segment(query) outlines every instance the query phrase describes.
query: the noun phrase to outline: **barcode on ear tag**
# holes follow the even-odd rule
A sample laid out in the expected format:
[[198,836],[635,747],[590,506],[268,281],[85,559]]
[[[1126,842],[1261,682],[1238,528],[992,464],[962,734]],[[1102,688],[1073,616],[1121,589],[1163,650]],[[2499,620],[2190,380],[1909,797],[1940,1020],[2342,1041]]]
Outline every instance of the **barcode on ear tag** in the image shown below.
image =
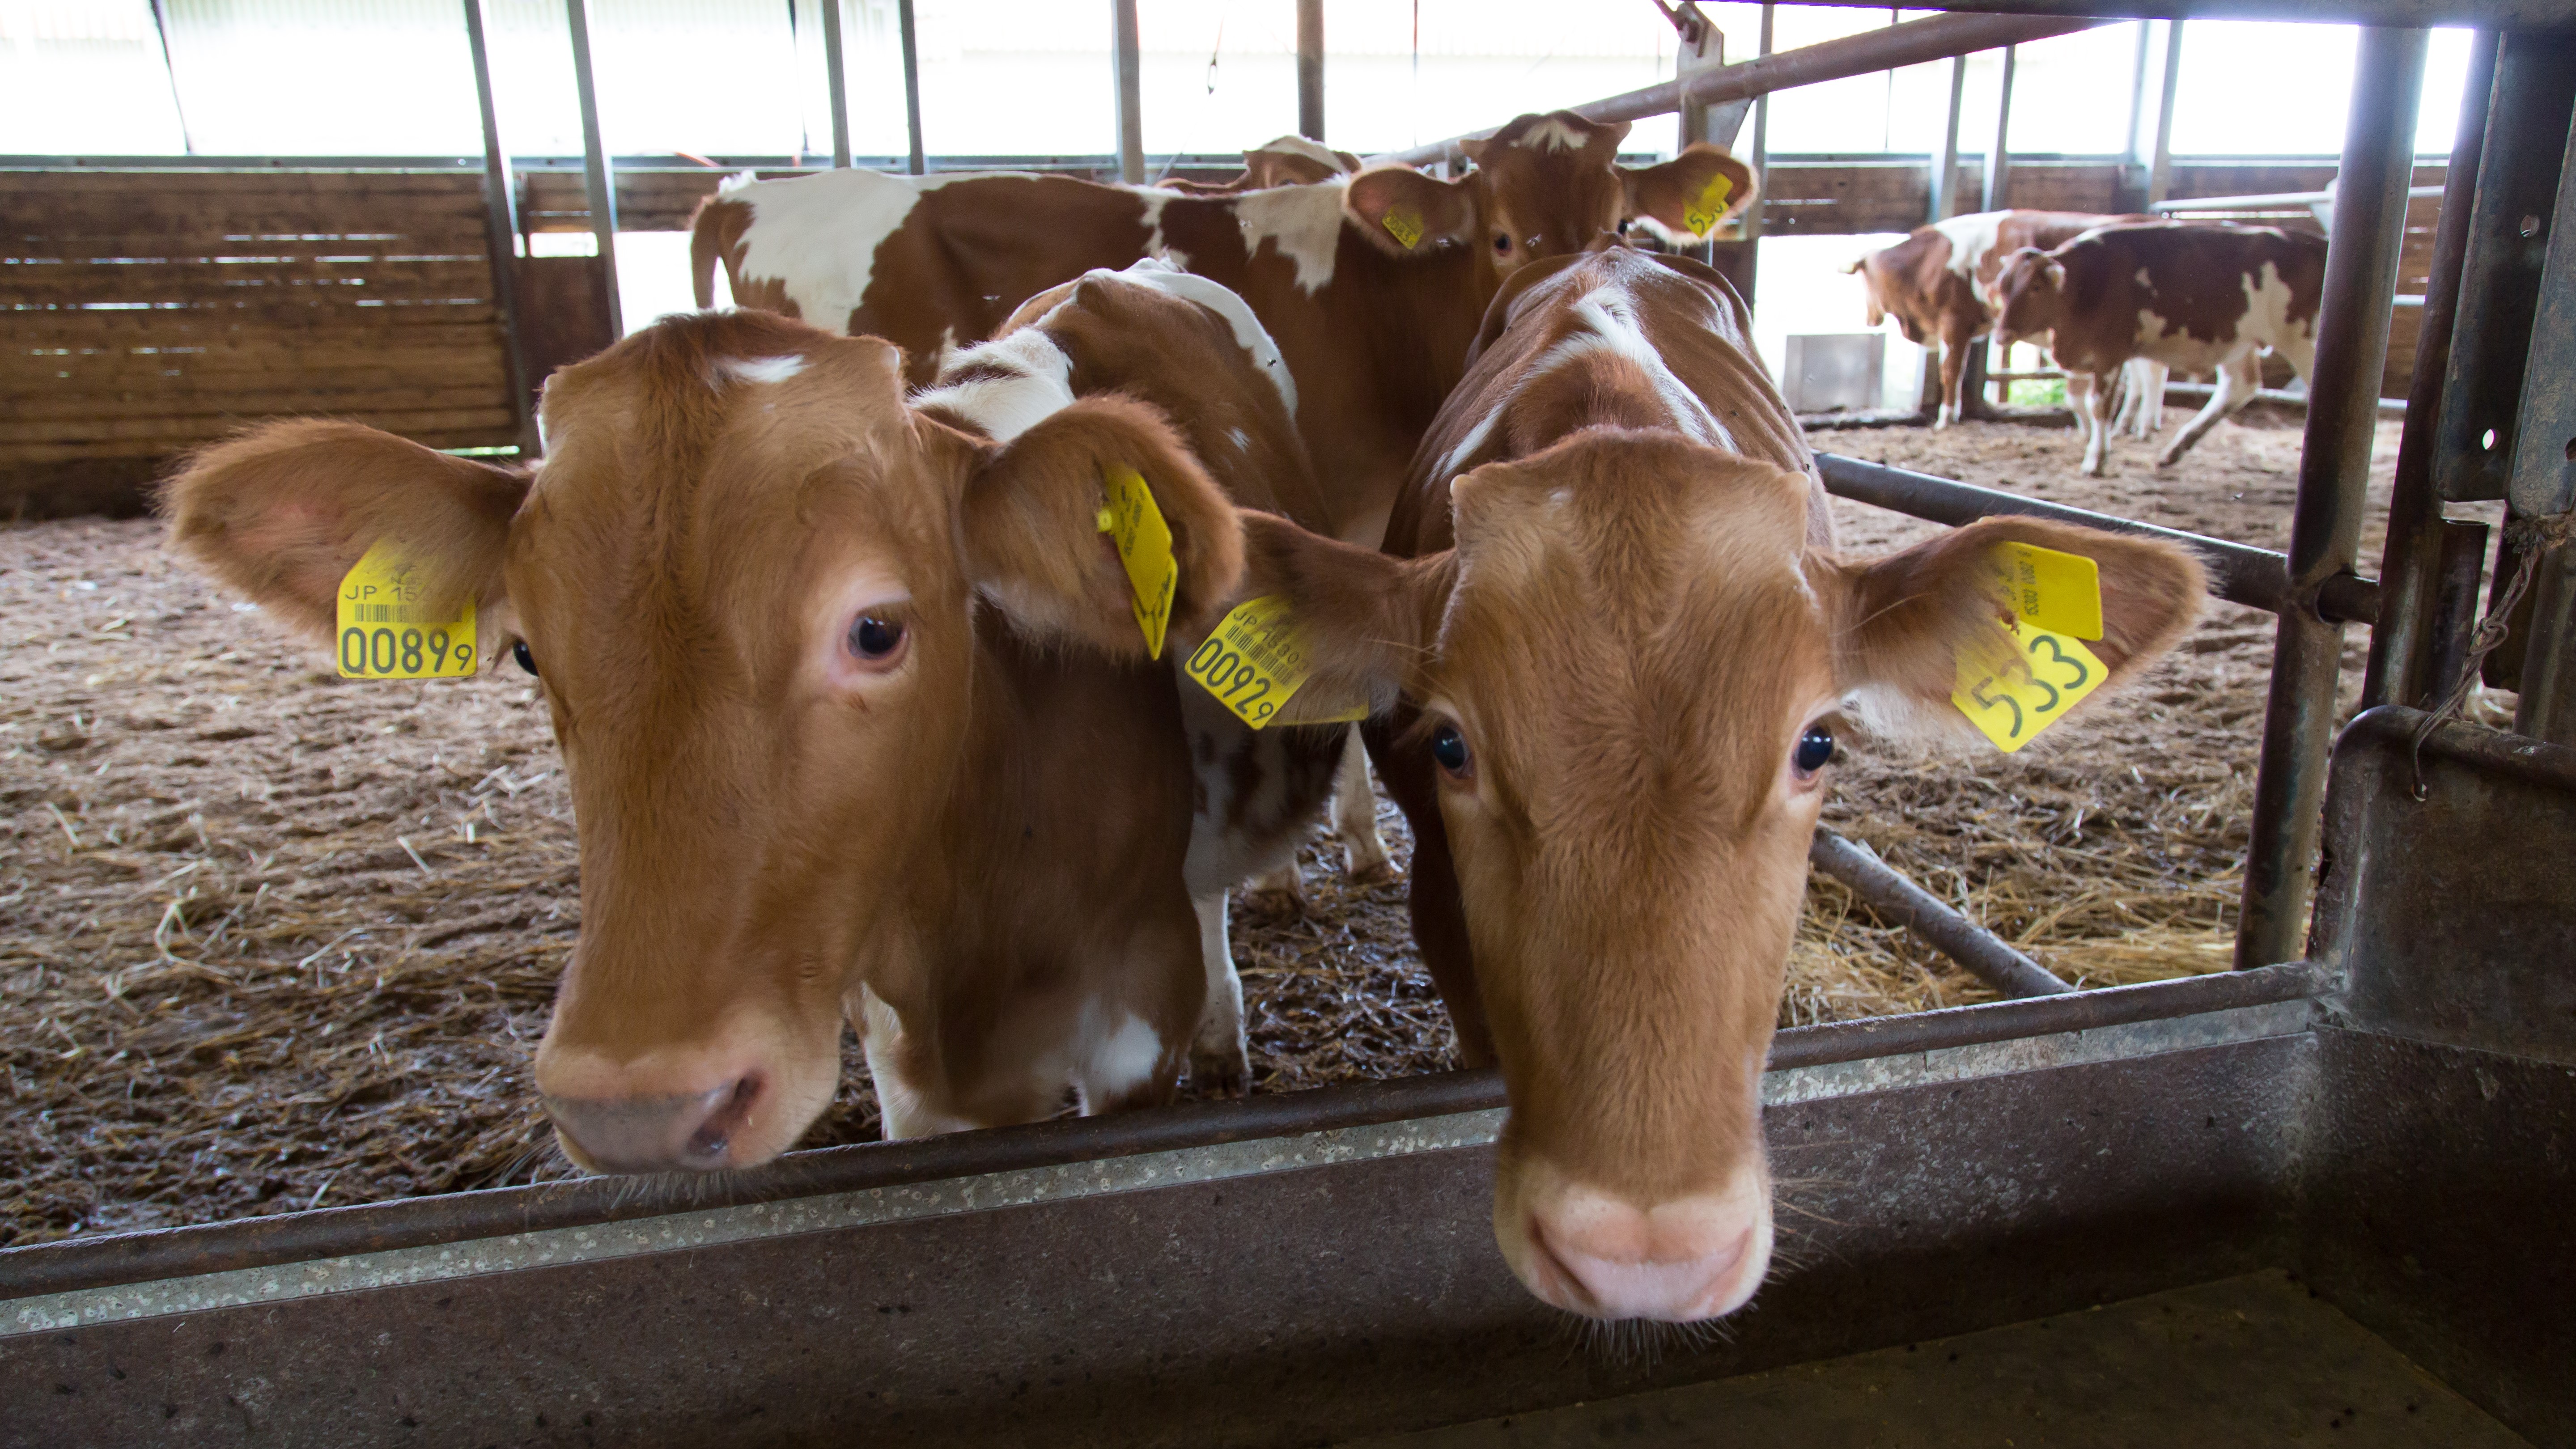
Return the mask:
[[470,677],[476,668],[476,613],[470,597],[457,605],[451,618],[432,609],[415,569],[388,540],[378,540],[341,580],[335,604],[338,674],[344,678],[386,680]]
[[1382,226],[1405,247],[1409,250],[1414,248],[1424,234],[1424,226],[1421,216],[1407,209],[1397,208],[1389,211],[1382,219]]
[[1714,230],[1725,213],[1726,203],[1732,192],[1732,178],[1720,172],[1710,179],[1695,202],[1685,208],[1685,222],[1692,234],[1704,236]]
[[2081,639],[2098,640],[2104,636],[2098,564],[2092,558],[2024,543],[2004,543],[1993,549],[1989,559],[2019,619],[2028,625]]
[[1315,669],[1306,641],[1291,619],[1289,599],[1274,595],[1251,599],[1229,612],[1185,663],[1183,671],[1255,730],[1273,722],[1315,724],[1366,718],[1366,705],[1328,701],[1321,709],[1289,711],[1289,706]]
[[2015,752],[2099,687],[2110,671],[2078,638],[2025,624],[2006,638],[2007,652],[1999,650],[1993,661],[1958,658],[1953,703],[2004,753]]
[[1172,548],[1173,536],[1141,474],[1130,468],[1114,465],[1104,469],[1106,503],[1099,516],[1099,530],[1110,536],[1131,586],[1133,613],[1152,658],[1159,659],[1171,610],[1178,571]]

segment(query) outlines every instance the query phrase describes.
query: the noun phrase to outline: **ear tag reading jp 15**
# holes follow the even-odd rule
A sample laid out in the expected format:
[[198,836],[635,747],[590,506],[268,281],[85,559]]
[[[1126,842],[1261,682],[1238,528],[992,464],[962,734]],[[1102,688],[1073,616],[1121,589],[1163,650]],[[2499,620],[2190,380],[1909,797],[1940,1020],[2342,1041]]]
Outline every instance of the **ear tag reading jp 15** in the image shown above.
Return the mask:
[[1996,547],[1989,559],[2013,612],[2013,623],[1988,660],[1958,656],[1953,702],[2002,752],[2015,752],[2101,685],[2109,668],[2080,641],[2103,636],[2098,567],[2090,558],[2016,542]]
[[1353,721],[1368,717],[1366,704],[1283,718],[1290,701],[1314,672],[1304,639],[1289,617],[1290,600],[1274,595],[1252,599],[1231,610],[1185,663],[1184,671],[1251,727],[1258,729],[1271,722],[1310,724]]
[[472,599],[462,601],[454,618],[434,617],[412,565],[404,561],[389,540],[378,540],[342,579],[336,601],[339,676],[346,678],[382,680],[470,677],[475,671],[476,615]]
[[1391,209],[1382,219],[1382,226],[1408,250],[1415,248],[1424,233],[1424,226],[1420,216],[1408,209],[1400,208]]
[[1179,572],[1172,550],[1173,536],[1142,476],[1131,468],[1113,465],[1104,469],[1106,503],[1097,516],[1099,531],[1110,536],[1131,585],[1133,612],[1152,658],[1159,660]]
[[1726,203],[1732,192],[1732,179],[1722,172],[1711,178],[1696,201],[1685,209],[1685,224],[1693,234],[1704,236],[1713,231],[1725,213]]

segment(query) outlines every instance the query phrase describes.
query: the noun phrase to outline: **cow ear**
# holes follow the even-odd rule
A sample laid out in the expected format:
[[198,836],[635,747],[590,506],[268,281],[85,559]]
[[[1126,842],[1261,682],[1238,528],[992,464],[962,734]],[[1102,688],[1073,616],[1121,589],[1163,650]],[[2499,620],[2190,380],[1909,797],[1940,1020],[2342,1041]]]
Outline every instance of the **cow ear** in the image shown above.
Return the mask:
[[1130,400],[1104,396],[1077,400],[1002,445],[978,448],[959,505],[967,573],[977,589],[1032,633],[1078,642],[1114,657],[1148,658],[1148,644],[1134,611],[1134,587],[1111,534],[1101,526],[1114,474],[1140,475],[1169,532],[1175,569],[1166,638],[1203,634],[1233,590],[1242,570],[1242,536],[1234,508],[1155,409]]
[[1319,698],[1369,699],[1378,710],[1391,706],[1397,693],[1417,685],[1445,613],[1455,578],[1454,553],[1445,551],[1415,559],[1400,559],[1313,533],[1275,515],[1244,511],[1245,573],[1237,594],[1245,598],[1284,597],[1315,671],[1307,688]]
[[1445,182],[1407,166],[1392,165],[1359,172],[1349,183],[1344,195],[1344,211],[1372,243],[1394,256],[1428,256],[1439,250],[1440,243],[1461,244],[1474,242],[1478,224],[1469,177]]
[[[1826,583],[1838,620],[1835,660],[1839,687],[1857,697],[1868,724],[1890,733],[1971,736],[1973,728],[1951,700],[1963,667],[1987,671],[2017,656],[2018,649],[2005,623],[2013,617],[1996,570],[1996,552],[2005,543],[2021,543],[2090,558],[2098,569],[2102,636],[2082,643],[2109,671],[2107,687],[2123,684],[2171,648],[2197,619],[2205,596],[2205,574],[2193,554],[2168,542],[2036,519],[1993,516],[1897,553],[1864,563],[1829,562]],[[2108,688],[2075,706],[2088,709]]]
[[301,633],[326,641],[335,633],[335,599],[342,580],[375,543],[388,540],[410,563],[426,591],[425,606],[442,614],[469,599],[488,611],[502,603],[502,560],[510,524],[527,492],[522,474],[446,454],[368,427],[342,422],[296,420],[265,425],[191,455],[163,487],[160,502],[170,545]]
[[1717,231],[1751,205],[1758,196],[1758,184],[1749,168],[1721,147],[1705,142],[1692,144],[1670,161],[1642,168],[1619,167],[1626,193],[1626,216],[1647,216],[1674,233],[1704,237]]

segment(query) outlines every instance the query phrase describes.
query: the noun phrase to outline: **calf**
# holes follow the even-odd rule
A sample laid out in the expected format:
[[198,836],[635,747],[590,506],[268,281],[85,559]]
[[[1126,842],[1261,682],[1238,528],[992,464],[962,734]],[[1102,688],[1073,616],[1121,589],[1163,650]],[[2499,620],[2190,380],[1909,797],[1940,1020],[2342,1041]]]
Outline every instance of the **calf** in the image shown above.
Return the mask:
[[2005,540],[2082,553],[2098,561],[2104,633],[2091,647],[2114,681],[2132,675],[2185,630],[2201,597],[2199,567],[2170,545],[2028,519],[1991,518],[1881,559],[1840,558],[1807,446],[1753,351],[1745,308],[1711,271],[1689,260],[1615,251],[1528,268],[1499,298],[1474,366],[1425,442],[1381,555],[1248,516],[1246,590],[1287,595],[1335,687],[1372,689],[1393,708],[1370,726],[1371,753],[1417,834],[1411,896],[1417,937],[1472,1065],[1499,1060],[1511,1103],[1498,1158],[1493,1228],[1510,1267],[1543,1300],[1599,1318],[1707,1319],[1744,1304],[1763,1277],[1773,1232],[1758,1093],[1830,764],[1851,721],[1935,736],[1969,731],[1951,701],[1960,670],[2020,656],[1988,555]]
[[1314,184],[1357,172],[1363,165],[1354,153],[1330,149],[1303,136],[1287,135],[1244,153],[1246,169],[1241,175],[1226,183],[1207,183],[1168,178],[1155,184],[1188,195],[1232,195],[1280,186]]
[[443,455],[359,425],[274,423],[197,456],[165,499],[174,543],[297,628],[328,634],[340,578],[379,539],[414,561],[434,609],[475,602],[486,656],[513,654],[538,676],[569,777],[579,838],[582,928],[535,1062],[535,1083],[573,1161],[598,1170],[722,1169],[756,1164],[788,1148],[834,1096],[844,1016],[860,1028],[890,1137],[1052,1116],[1071,1083],[1087,1111],[1168,1099],[1205,995],[1195,918],[1183,877],[1193,790],[1169,670],[1148,660],[1124,570],[1099,531],[1104,469],[1140,472],[1175,536],[1174,630],[1202,629],[1241,569],[1236,514],[1153,409],[1115,397],[1082,397],[1003,439],[905,405],[897,349],[759,313],[670,317],[550,379],[542,408],[550,453],[532,476]]
[[2008,341],[2045,334],[2056,363],[2070,375],[2069,395],[2087,443],[2082,470],[2095,476],[2105,471],[2111,376],[2139,358],[2189,372],[2215,371],[2218,383],[2208,404],[2161,450],[2156,465],[2169,467],[2219,421],[2239,411],[2259,390],[2259,350],[2275,350],[2305,379],[2312,369],[2326,248],[2323,236],[2268,227],[2158,222],[2100,228],[2048,251],[2025,247],[2006,260],[1990,289],[1998,336]]
[[[1963,378],[1969,344],[1988,331],[1993,317],[1984,295],[2008,255],[2023,247],[2054,248],[2095,227],[2149,217],[2029,210],[2011,210],[1964,215],[1916,229],[1906,240],[1863,256],[1845,270],[1863,276],[1870,328],[1893,315],[1908,342],[1939,349],[1941,400],[1935,419],[1936,431],[1963,417]],[[2162,368],[2143,362],[2131,378],[2119,423],[2136,427],[2140,437],[2151,435],[2158,420],[2165,377]]]

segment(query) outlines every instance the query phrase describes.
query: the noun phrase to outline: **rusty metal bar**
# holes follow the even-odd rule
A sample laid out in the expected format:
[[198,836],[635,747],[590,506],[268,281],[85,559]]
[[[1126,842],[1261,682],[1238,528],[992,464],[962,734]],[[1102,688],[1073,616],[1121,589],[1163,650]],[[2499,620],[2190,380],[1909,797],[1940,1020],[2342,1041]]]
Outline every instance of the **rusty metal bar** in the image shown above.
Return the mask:
[[1298,134],[1320,143],[1325,140],[1325,47],[1323,0],[1296,0]]
[[604,313],[612,335],[623,337],[622,308],[615,257],[616,209],[612,168],[602,137],[593,73],[586,0],[565,0],[580,116],[584,136],[586,189],[598,254],[595,273],[604,286]]
[[2075,988],[1884,863],[1868,848],[1820,826],[1811,841],[1810,864],[1849,887],[1870,909],[1914,932],[1933,947],[2009,997],[2033,997],[2073,992]]
[[[2361,707],[2392,703],[2414,706],[2449,689],[2450,675],[2433,667],[2442,642],[2434,623],[2456,574],[2444,564],[2456,550],[2443,524],[2441,500],[2434,486],[2435,441],[2440,431],[2444,379],[2449,368],[2465,258],[2498,52],[2497,33],[2485,30],[2476,36],[2465,81],[2462,113],[2449,162],[2430,263],[2423,316],[2408,390],[2406,420],[2395,465],[2386,540],[2380,570],[2384,604],[2373,636]],[[2478,577],[2473,560],[2467,582],[2473,604]]]
[[2017,46],[2007,46],[2003,48],[1997,120],[1993,143],[1987,156],[1981,208],[1984,212],[2006,209],[2011,164],[2008,137],[2017,66]]
[[1142,184],[1145,178],[1143,145],[1141,133],[1141,57],[1137,0],[1112,0],[1113,22],[1113,76],[1117,102],[1116,131],[1121,180],[1131,185]]
[[514,186],[510,162],[499,131],[482,0],[462,0],[478,100],[478,111],[484,143],[486,241],[493,277],[493,293],[501,329],[519,449],[523,457],[534,457],[540,447],[534,414],[533,381],[528,377],[517,295],[517,231]]
[[2320,309],[2317,351],[2287,558],[2289,593],[2279,618],[2253,810],[2235,963],[2241,970],[2298,956],[2314,885],[2328,747],[2335,724],[2343,626],[2319,612],[2326,582],[2351,572],[2356,559],[2403,231],[2428,32],[2372,28],[2361,37]]
[[[1677,112],[1685,102],[1714,104],[1756,98],[1771,92],[1882,71],[2085,30],[2106,22],[2090,18],[2042,19],[1945,14],[1777,53],[1570,108],[1596,123],[1629,120]],[[1463,160],[1457,142],[1492,135],[1491,127],[1462,136],[1369,158],[1374,162],[1396,161],[1416,165]]]
[[1963,109],[1968,56],[1962,54],[1951,58],[1949,98],[1940,146],[1932,159],[1929,180],[1929,221],[1936,224],[1958,212],[1959,132]]
[[905,98],[908,133],[908,174],[920,175],[925,173],[926,163],[921,112],[917,37],[915,18],[915,0],[898,0],[898,18],[902,79]]
[[2147,197],[2150,206],[2167,198],[2171,177],[2171,133],[2178,88],[2184,22],[2180,17],[2167,21],[2166,47],[2160,83],[2160,98],[2153,154],[2148,170]]
[[[1830,494],[1953,526],[1996,515],[2033,516],[2112,531],[2161,538],[2194,550],[2209,571],[2214,596],[2278,614],[2289,594],[2285,555],[2270,550],[2144,523],[1832,454],[1817,454],[1818,469]],[[2371,623],[2379,613],[2379,585],[2349,574],[2328,580],[2318,604],[2328,617],[2341,621]]]
[[831,112],[832,167],[845,170],[852,165],[845,56],[843,38],[842,0],[820,0],[828,95]]

